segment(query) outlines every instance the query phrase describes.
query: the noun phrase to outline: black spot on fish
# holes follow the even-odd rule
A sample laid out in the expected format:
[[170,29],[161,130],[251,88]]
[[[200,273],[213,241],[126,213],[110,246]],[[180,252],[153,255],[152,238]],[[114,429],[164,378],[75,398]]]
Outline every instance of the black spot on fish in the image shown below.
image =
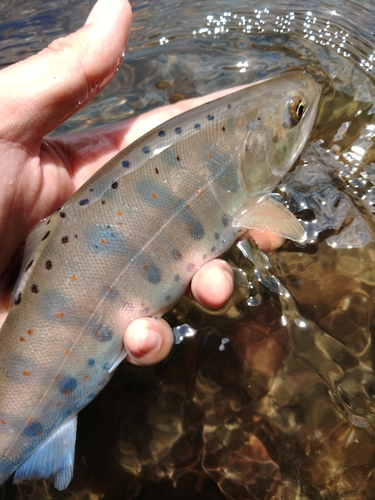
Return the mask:
[[23,432],[27,437],[34,437],[43,433],[43,427],[41,423],[35,420],[36,421],[31,421],[25,428]]
[[128,160],[124,160],[122,163],[122,166],[125,168],[129,168],[130,166],[130,162]]
[[222,128],[223,133],[224,132],[226,131],[226,130],[224,126]]
[[146,277],[147,281],[148,281],[152,284],[156,284],[160,282],[162,278],[162,275],[161,271],[159,267],[152,263],[151,264],[145,263],[143,266],[143,271]]
[[286,153],[287,149],[287,148],[284,144],[283,148],[283,152]]
[[35,284],[34,283],[31,287],[31,291],[36,294],[39,293],[39,290],[37,285]]
[[142,149],[142,151],[146,154],[150,153],[150,149],[149,146],[143,146]]
[[113,190],[114,189],[117,189],[118,185],[118,182],[114,181],[116,182],[113,182],[111,186]]
[[259,122],[261,119],[259,116],[258,118],[257,118]]
[[180,280],[180,275],[179,274],[175,274],[174,276],[174,280],[175,282],[179,282]]
[[214,245],[211,249],[211,252],[215,252],[216,248]]
[[159,138],[160,137],[164,137],[166,134],[164,130],[160,130],[158,133]]
[[25,272],[31,267],[34,261],[35,260],[31,260],[27,266],[25,270]]
[[96,365],[95,364],[95,359],[91,358],[89,359],[87,364],[90,366]]
[[67,236],[65,236],[61,238],[61,243],[64,244],[68,243],[69,241],[69,237]]
[[276,135],[272,137],[272,141],[275,143],[279,142],[278,141],[278,136]]
[[46,224],[47,225],[49,225],[51,221],[51,219],[49,219]]
[[66,217],[66,213],[64,212],[60,212],[60,216],[61,218],[65,218]]
[[231,107],[231,104],[228,104],[227,107],[228,110],[231,109],[232,105]]
[[98,325],[94,326],[93,331],[94,337],[100,341],[101,342],[108,342],[112,340],[113,336],[113,332],[110,328],[105,325],[100,324]]
[[165,298],[165,301],[168,302],[171,300],[171,295],[167,295]]
[[14,302],[15,305],[19,305],[21,302],[22,298],[22,294],[21,291],[15,299]]
[[90,203],[89,199],[82,199],[84,200],[80,200],[79,203],[80,206],[88,205]]
[[51,260],[47,260],[45,264],[46,269],[49,270],[53,267]]
[[103,200],[101,202],[103,206],[106,202],[104,201],[106,200]]
[[177,155],[176,157],[176,161],[180,162],[180,156]]
[[214,120],[214,116],[212,115],[207,115],[207,119],[210,121]]
[[43,242],[48,236],[49,236],[50,232],[49,230],[44,236],[42,239]]
[[157,167],[156,166],[154,170],[156,174],[159,174],[159,171]]
[[202,126],[198,123],[194,125],[194,128],[197,130],[199,130],[201,127]]
[[215,233],[214,237],[217,241],[218,240],[220,236],[219,233]]
[[89,191],[92,192],[94,191],[94,188],[90,188]]
[[175,129],[175,133],[179,135],[180,133],[181,135],[182,129],[181,127],[180,127],[176,127]]
[[59,381],[59,392],[62,394],[68,395],[72,393],[77,387],[78,386],[77,381],[74,377],[65,377],[60,380]]

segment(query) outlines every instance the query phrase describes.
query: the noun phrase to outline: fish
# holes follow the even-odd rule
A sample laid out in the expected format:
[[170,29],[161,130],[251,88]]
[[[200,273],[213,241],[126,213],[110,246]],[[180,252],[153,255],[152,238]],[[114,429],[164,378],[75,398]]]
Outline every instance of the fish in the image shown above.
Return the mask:
[[0,485],[15,472],[14,483],[31,478],[51,480],[59,491],[67,488],[73,476],[77,415],[108,383],[116,367],[124,358],[123,333],[127,324],[141,316],[161,316],[180,299],[199,266],[225,252],[247,228],[264,229],[301,243],[306,235],[302,226],[288,209],[271,196],[272,191],[295,162],[309,138],[318,111],[321,87],[309,73],[295,70],[249,86],[175,117],[149,132],[115,156],[79,189],[59,210],[41,221],[27,238],[21,271],[13,292],[11,310],[0,332]]

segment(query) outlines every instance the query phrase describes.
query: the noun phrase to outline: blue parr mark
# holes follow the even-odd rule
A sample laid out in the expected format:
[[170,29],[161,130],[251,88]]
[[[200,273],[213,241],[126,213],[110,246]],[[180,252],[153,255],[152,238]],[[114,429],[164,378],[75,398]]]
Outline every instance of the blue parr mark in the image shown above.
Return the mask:
[[122,256],[126,249],[122,236],[111,228],[111,227],[104,224],[94,224],[87,227],[84,231],[84,237],[88,248],[92,253],[106,255],[115,255]]
[[69,303],[68,299],[61,293],[55,290],[46,290],[41,293],[40,301],[39,299],[38,303],[42,316],[52,321],[56,324],[65,324],[69,323],[74,315],[72,308]]
[[101,342],[108,342],[112,340],[113,336],[113,332],[108,326],[101,324],[96,324],[98,325],[93,325],[92,330],[94,337]]
[[25,428],[23,432],[27,437],[34,437],[43,433],[43,427],[41,423],[35,420],[35,421],[30,422]]
[[175,129],[175,133],[179,135],[180,134],[182,133],[182,128],[180,127],[176,127]]
[[147,146],[143,146],[142,149],[143,153],[147,154],[150,153],[150,147],[146,145]]
[[232,104],[228,104],[227,107],[228,110],[230,110],[232,106],[230,105]]
[[204,229],[201,223],[196,219],[191,216],[186,220],[186,227],[189,232],[190,236],[195,240],[200,240],[203,238],[204,234]]
[[166,188],[162,186],[157,183],[153,183],[146,179],[137,182],[136,189],[139,195],[149,204],[154,207],[168,206],[171,210],[178,206],[178,199]]
[[207,115],[207,119],[210,121],[214,120],[214,116],[212,115]]
[[197,130],[199,130],[201,127],[202,126],[198,123],[194,125],[194,128]]
[[73,377],[65,377],[60,380],[59,381],[59,392],[62,394],[68,395],[72,393],[77,387],[77,380]]
[[90,366],[94,366],[95,364],[95,360],[96,359],[90,358],[87,363],[89,367]]
[[151,263],[145,262],[142,267],[142,271],[146,278],[148,282],[152,284],[156,284],[160,282],[162,278],[162,274],[160,268],[153,263],[149,262]]
[[88,205],[90,203],[89,199],[83,199],[79,201],[79,205],[81,206]]
[[165,137],[166,133],[164,130],[160,130],[158,133],[158,136],[161,137]]
[[127,160],[123,160],[122,162],[122,166],[125,168],[129,168],[130,166],[130,162]]

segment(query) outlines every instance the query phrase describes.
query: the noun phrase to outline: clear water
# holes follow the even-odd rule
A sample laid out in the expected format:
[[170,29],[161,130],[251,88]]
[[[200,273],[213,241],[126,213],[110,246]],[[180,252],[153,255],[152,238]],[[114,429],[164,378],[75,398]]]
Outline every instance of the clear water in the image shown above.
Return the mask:
[[[375,132],[374,37],[375,10],[370,2],[274,1],[261,8],[255,1],[202,1],[133,1],[134,21],[126,62],[105,91],[55,133],[63,133],[111,123],[167,103],[270,76],[291,68],[306,68],[324,85],[322,107],[309,144],[293,172],[284,178],[277,192],[302,220],[308,234],[308,244],[302,249],[289,242],[266,257],[251,246],[230,251],[226,257],[237,269],[237,288],[227,308],[212,315],[185,298],[168,316],[172,324],[191,323],[199,332],[175,347],[169,359],[154,368],[140,369],[123,364],[105,390],[80,414],[75,475],[69,489],[60,494],[42,480],[13,487],[10,482],[0,489],[0,498],[7,499],[217,499],[375,499],[375,406],[374,349],[375,243],[373,208],[375,201],[374,136]],[[17,1],[0,4],[0,67],[34,53],[55,38],[80,27],[87,15],[91,2]]]

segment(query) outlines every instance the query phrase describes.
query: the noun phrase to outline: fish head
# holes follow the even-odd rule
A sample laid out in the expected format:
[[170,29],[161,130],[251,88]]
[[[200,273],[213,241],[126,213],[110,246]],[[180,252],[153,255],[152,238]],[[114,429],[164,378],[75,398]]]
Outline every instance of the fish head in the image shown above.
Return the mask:
[[315,121],[321,92],[321,88],[311,75],[301,71],[292,71],[279,77],[262,82],[255,94],[255,101],[241,117],[240,129],[244,132],[244,140],[240,141],[240,161],[244,183],[251,195],[259,195],[269,192],[275,188],[285,174],[291,169],[304,147],[309,137]]

